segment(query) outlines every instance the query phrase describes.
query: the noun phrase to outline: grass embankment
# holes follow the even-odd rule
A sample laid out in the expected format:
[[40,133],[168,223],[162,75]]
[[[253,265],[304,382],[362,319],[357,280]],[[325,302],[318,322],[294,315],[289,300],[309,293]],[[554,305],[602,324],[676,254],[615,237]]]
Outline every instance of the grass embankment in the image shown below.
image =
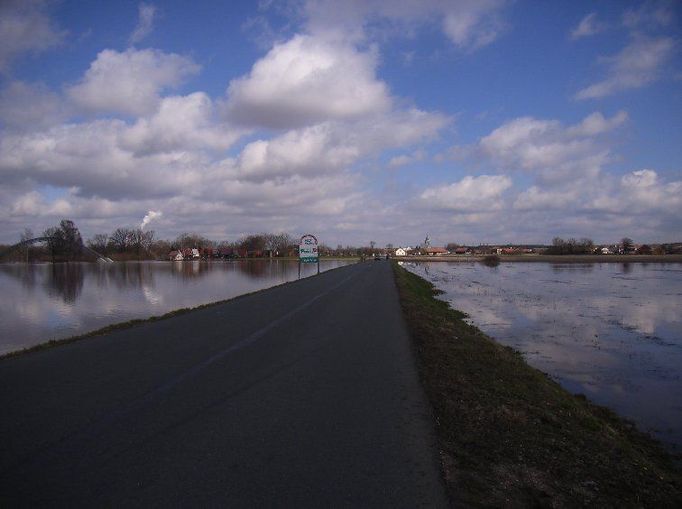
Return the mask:
[[591,403],[583,397],[570,394],[540,371],[529,366],[517,351],[499,344],[462,319],[466,316],[434,297],[438,292],[430,283],[394,264],[403,311],[415,345],[421,379],[433,407],[445,480],[452,501],[466,506],[521,507],[537,506],[558,507],[594,506],[603,507],[682,507],[682,476],[670,457],[658,443],[609,410]]

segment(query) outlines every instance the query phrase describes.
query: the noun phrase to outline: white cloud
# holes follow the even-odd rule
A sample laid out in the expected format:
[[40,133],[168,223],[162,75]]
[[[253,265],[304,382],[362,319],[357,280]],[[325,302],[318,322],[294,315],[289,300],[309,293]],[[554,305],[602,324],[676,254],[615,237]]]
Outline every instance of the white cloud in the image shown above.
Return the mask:
[[40,0],[3,0],[0,4],[0,60],[0,72],[6,72],[9,68],[12,60],[23,53],[44,51],[58,44],[64,39],[66,32],[60,30],[52,23],[47,12],[48,2]]
[[622,177],[620,181],[620,200],[616,210],[636,210],[640,211],[653,210],[662,210],[675,215],[682,214],[682,181],[661,182],[658,175],[654,170],[645,169],[632,172]]
[[579,193],[575,186],[565,186],[561,189],[544,189],[538,186],[532,186],[519,194],[513,204],[513,208],[517,210],[538,210],[547,211],[555,209],[573,209],[576,202],[576,198]]
[[216,121],[212,101],[204,92],[196,92],[185,96],[172,96],[161,99],[157,110],[152,116],[138,119],[135,124],[121,133],[121,147],[132,151],[137,155],[146,155],[159,152],[171,152],[183,150],[199,149],[226,150],[245,132]]
[[140,3],[138,7],[138,23],[130,38],[130,44],[137,44],[152,32],[154,19],[157,9],[153,4]]
[[625,26],[631,29],[656,29],[668,26],[675,20],[675,0],[662,0],[654,1],[650,0],[642,3],[638,8],[630,8],[625,11],[622,18]]
[[[555,120],[540,120],[525,116],[505,123],[480,140],[478,144],[479,164],[494,163],[503,171],[522,169],[535,180],[524,190],[517,181],[516,192],[507,176],[488,177],[499,179],[491,182],[478,182],[476,177],[468,176],[455,183],[432,186],[421,192],[415,206],[439,215],[424,220],[440,225],[429,230],[442,233],[455,226],[459,233],[481,241],[480,231],[486,231],[492,241],[527,239],[547,240],[555,235],[594,238],[598,241],[611,239],[616,230],[649,242],[679,231],[679,218],[682,214],[682,182],[678,179],[664,179],[654,170],[637,170],[622,176],[604,169],[612,157],[608,134],[621,127],[628,119],[626,112],[620,112],[610,117],[595,112],[574,125],[566,126]],[[454,217],[443,215],[455,211]]]
[[426,157],[426,153],[422,150],[417,150],[409,154],[403,154],[394,157],[389,160],[387,166],[390,168],[397,168],[421,161]]
[[553,183],[561,183],[583,177],[598,175],[602,166],[609,160],[609,148],[599,143],[599,137],[623,125],[628,120],[628,115],[622,111],[607,119],[600,112],[593,113],[576,125],[564,127],[561,123],[555,120],[541,120],[530,117],[517,118],[502,125],[480,140],[479,151],[484,157],[489,158],[507,170],[523,170],[533,173],[546,184]]
[[269,140],[259,140],[249,143],[242,152],[239,159],[239,167],[244,177],[254,179],[262,179],[285,175],[325,173],[341,169],[356,160],[360,154],[356,146],[349,144],[344,144],[335,139],[334,125],[330,123],[325,123],[299,130],[290,131],[283,135]]
[[30,84],[18,81],[13,81],[0,91],[0,125],[13,130],[33,130],[47,127],[58,123],[66,118],[67,114],[64,103],[58,95],[50,91],[46,86],[39,84]]
[[[268,229],[291,230],[329,228],[329,217],[366,221],[368,217],[358,217],[367,202],[362,165],[386,150],[398,148],[417,152],[417,144],[435,137],[451,119],[402,104],[398,109],[384,82],[376,78],[377,54],[374,50],[359,50],[346,42],[308,36],[298,36],[276,47],[254,66],[251,74],[233,82],[225,102],[233,115],[236,108],[250,120],[267,119],[263,123],[290,128],[275,136],[262,132],[233,155],[225,152],[250,131],[218,119],[214,103],[204,91],[169,97],[166,91],[199,68],[190,59],[154,50],[101,51],[80,82],[64,91],[75,113],[88,112],[94,119],[58,116],[48,122],[39,122],[61,98],[40,86],[15,85],[0,108],[13,123],[13,129],[4,128],[0,144],[0,171],[4,184],[0,191],[0,217],[5,225],[27,225],[39,230],[60,215],[76,219],[86,235],[120,225],[135,226],[148,211],[163,211],[164,235],[199,227],[205,235],[225,235],[238,224],[240,231]],[[9,107],[12,99],[23,104],[33,100],[36,113]],[[56,200],[38,190],[46,187],[69,192]]]
[[444,8],[443,29],[448,38],[458,47],[463,48],[475,49],[492,43],[505,28],[505,23],[501,20],[500,10],[506,2],[495,0],[474,0],[467,1],[453,2]]
[[604,117],[600,112],[593,113],[583,119],[579,124],[570,127],[566,130],[566,134],[577,137],[584,136],[593,136],[606,133],[623,125],[628,119],[628,114],[624,111],[620,111],[609,119]]
[[178,85],[187,77],[199,71],[199,66],[188,58],[175,54],[148,49],[142,50],[127,49],[124,53],[113,50],[102,50],[92,63],[81,82],[69,88],[67,92],[72,101],[81,108],[92,113],[118,113],[136,116],[152,113],[158,106],[161,91]]
[[121,135],[126,131],[127,125],[119,120],[98,120],[79,124],[64,124],[41,132],[7,135],[0,140],[0,170],[6,183],[16,182],[30,179],[38,183],[61,187],[78,187],[81,195],[106,197],[116,199],[126,196],[135,197],[158,197],[181,192],[201,181],[202,167],[209,161],[200,154],[191,152],[163,153],[138,157],[120,144]]
[[467,176],[457,182],[451,184],[427,188],[421,193],[420,198],[424,206],[428,208],[454,211],[469,212],[495,210],[502,207],[501,197],[504,192],[512,186],[512,181],[508,176],[500,175],[496,176],[482,175],[477,177]]
[[502,16],[503,8],[509,3],[504,0],[458,0],[454,1],[432,0],[360,0],[341,2],[330,0],[309,0],[304,3],[303,16],[307,19],[307,29],[315,35],[330,38],[356,41],[366,38],[368,32],[389,30],[394,34],[404,35],[413,33],[416,28],[425,25],[439,25],[445,35],[454,45],[463,50],[477,49],[494,41],[507,28]]
[[614,56],[601,59],[607,65],[607,77],[579,91],[575,97],[579,100],[601,98],[621,91],[640,88],[659,79],[663,66],[671,57],[676,49],[676,44],[673,38],[667,37],[650,38],[643,36],[635,36],[632,41],[621,52]]
[[449,119],[442,115],[412,109],[405,111],[399,111],[352,122],[326,122],[297,130],[293,130],[269,140],[259,140],[249,143],[242,152],[239,159],[240,174],[243,178],[262,179],[295,174],[301,175],[336,172],[350,166],[362,158],[380,153],[389,148],[404,147],[434,137],[440,129],[448,123]]
[[584,17],[580,22],[576,28],[571,31],[571,38],[575,40],[580,38],[587,37],[600,33],[605,29],[605,25],[597,20],[597,12],[592,12]]
[[662,182],[655,170],[644,169],[631,172],[620,177],[608,173],[593,178],[577,180],[567,184],[558,189],[547,189],[540,186],[533,186],[518,195],[513,208],[520,210],[535,210],[549,212],[554,210],[573,215],[583,213],[590,214],[595,212],[630,217],[656,216],[660,219],[666,216],[674,217],[682,213],[682,181]]
[[255,63],[249,75],[232,81],[229,86],[226,108],[228,118],[245,124],[279,128],[300,126],[333,119],[351,119],[387,111],[392,105],[386,85],[376,78],[377,55],[373,52],[359,52],[350,45],[333,43],[314,37],[299,35],[285,43],[276,45],[265,57]]

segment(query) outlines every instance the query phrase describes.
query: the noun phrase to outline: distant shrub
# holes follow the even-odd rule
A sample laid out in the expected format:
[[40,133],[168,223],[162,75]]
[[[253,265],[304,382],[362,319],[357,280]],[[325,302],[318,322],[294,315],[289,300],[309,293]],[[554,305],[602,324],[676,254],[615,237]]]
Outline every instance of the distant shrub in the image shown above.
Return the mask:
[[485,256],[482,263],[487,266],[491,267],[495,267],[499,265],[500,263],[500,257],[494,254],[493,255],[489,255]]
[[559,237],[554,237],[552,246],[551,246],[546,249],[545,254],[554,255],[569,255],[590,254],[594,252],[594,243],[591,239],[585,238],[578,240],[572,238],[567,240],[565,240]]

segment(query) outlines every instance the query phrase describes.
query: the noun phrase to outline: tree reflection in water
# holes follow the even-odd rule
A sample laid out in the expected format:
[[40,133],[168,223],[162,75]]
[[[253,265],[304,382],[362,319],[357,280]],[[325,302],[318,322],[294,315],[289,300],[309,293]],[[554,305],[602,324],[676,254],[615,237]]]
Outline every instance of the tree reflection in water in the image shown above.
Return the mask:
[[65,303],[70,304],[74,303],[79,296],[82,290],[85,276],[82,263],[58,263],[50,265],[49,277],[44,280],[49,294],[54,295],[59,295]]
[[[114,323],[152,316],[159,316],[176,309],[196,307],[200,305],[227,299],[299,279],[298,261],[260,260],[161,262],[73,263],[45,264],[0,264],[0,285],[10,298],[0,300],[0,354],[46,341],[75,335]],[[325,261],[321,261],[321,270],[325,271],[349,263],[342,261]],[[315,264],[302,267],[300,277],[313,276],[318,270]]]
[[432,262],[409,268],[431,281],[446,294],[442,298],[469,315],[472,322],[501,342],[519,350],[531,364],[548,373],[572,392],[579,392],[628,416],[666,442],[682,449],[682,377],[682,264],[604,263],[577,264],[511,263],[492,269],[479,264]]

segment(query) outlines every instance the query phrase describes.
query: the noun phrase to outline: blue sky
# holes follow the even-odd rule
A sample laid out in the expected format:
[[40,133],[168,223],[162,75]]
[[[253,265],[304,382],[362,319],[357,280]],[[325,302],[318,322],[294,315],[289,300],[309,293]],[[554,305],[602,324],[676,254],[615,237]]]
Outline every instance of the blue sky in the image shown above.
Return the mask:
[[309,0],[246,2],[45,2],[39,0],[2,2],[0,10],[0,242],[14,242],[26,226],[38,233],[65,217],[74,220],[86,237],[122,226],[152,228],[161,239],[187,231],[226,241],[257,231],[313,232],[328,244],[415,245],[428,233],[434,243],[548,243],[555,235],[613,242],[627,235],[640,242],[681,240],[682,229],[682,2],[536,2],[492,0],[351,1]]

